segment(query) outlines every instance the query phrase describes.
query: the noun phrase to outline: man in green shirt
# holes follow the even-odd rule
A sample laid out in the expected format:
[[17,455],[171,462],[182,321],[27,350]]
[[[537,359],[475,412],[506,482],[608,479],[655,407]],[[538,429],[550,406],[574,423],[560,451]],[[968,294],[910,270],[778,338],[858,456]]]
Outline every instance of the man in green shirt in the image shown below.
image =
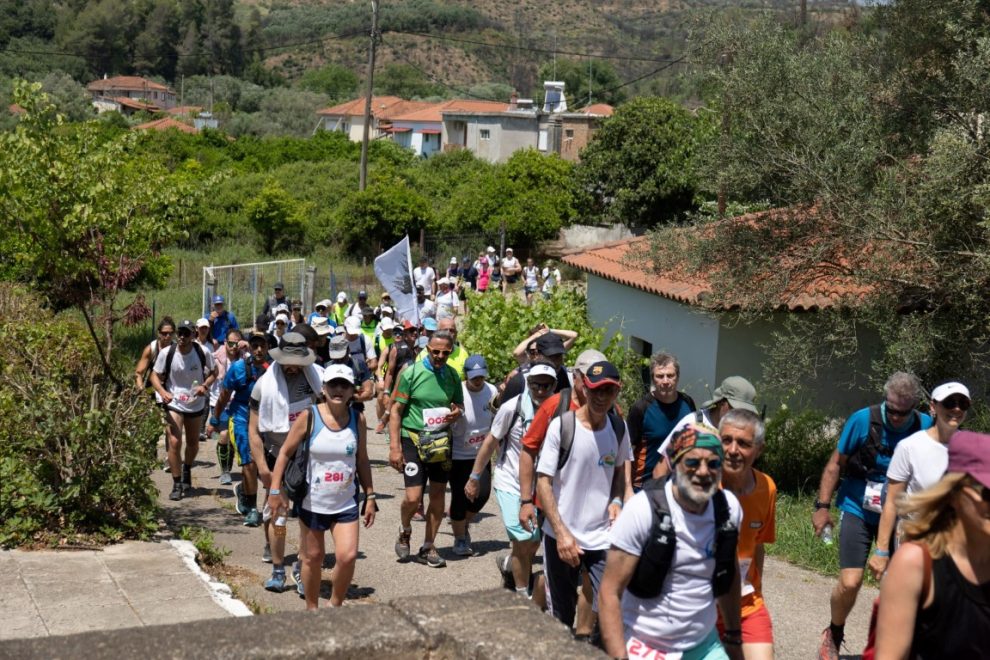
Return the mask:
[[425,540],[417,555],[418,560],[432,567],[443,567],[446,563],[433,545],[444,512],[446,487],[452,462],[450,426],[463,412],[463,393],[459,374],[446,363],[454,347],[454,339],[450,332],[437,330],[428,343],[425,357],[418,359],[401,373],[389,419],[390,450],[389,461],[393,468],[404,473],[405,497],[401,505],[401,529],[395,549],[400,560],[408,560],[410,556],[411,520],[419,505],[425,485],[429,481],[429,499],[426,515]]

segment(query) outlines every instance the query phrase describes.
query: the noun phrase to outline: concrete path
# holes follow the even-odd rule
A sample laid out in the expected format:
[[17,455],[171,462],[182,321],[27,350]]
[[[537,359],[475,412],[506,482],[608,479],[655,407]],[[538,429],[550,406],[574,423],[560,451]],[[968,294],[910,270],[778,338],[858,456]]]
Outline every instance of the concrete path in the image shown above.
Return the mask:
[[[77,633],[81,632],[163,624],[234,616],[217,602],[223,596],[211,589],[195,567],[189,565],[190,549],[182,544],[131,542],[107,547],[101,551],[0,551],[0,619],[5,623],[0,628],[0,640]],[[250,614],[242,605],[240,613]]]

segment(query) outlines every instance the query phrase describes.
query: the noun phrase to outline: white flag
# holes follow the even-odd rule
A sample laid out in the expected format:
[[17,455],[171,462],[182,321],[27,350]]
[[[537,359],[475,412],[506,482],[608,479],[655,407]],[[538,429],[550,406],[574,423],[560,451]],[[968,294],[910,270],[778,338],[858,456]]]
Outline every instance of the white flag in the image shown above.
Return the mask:
[[395,304],[398,319],[404,319],[418,325],[420,321],[419,316],[419,308],[413,283],[409,237],[407,236],[397,244],[377,257],[374,262],[375,274],[384,288],[391,296]]

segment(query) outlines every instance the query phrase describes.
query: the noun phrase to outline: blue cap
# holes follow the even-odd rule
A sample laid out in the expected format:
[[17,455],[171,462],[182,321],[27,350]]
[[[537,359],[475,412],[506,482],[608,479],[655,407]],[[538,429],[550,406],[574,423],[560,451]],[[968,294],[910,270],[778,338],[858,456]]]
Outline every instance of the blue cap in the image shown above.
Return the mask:
[[468,380],[479,376],[488,376],[489,374],[486,360],[481,354],[472,354],[467,359],[464,366],[465,375]]
[[417,337],[416,346],[418,348],[425,348],[428,343],[428,338],[424,336]]
[[224,304],[225,300],[223,296],[221,295],[216,295],[212,298],[212,302],[215,306],[215,304]]
[[438,325],[437,320],[431,317],[426,317],[428,318],[423,319],[422,324],[423,328],[428,331],[435,331],[438,329]]

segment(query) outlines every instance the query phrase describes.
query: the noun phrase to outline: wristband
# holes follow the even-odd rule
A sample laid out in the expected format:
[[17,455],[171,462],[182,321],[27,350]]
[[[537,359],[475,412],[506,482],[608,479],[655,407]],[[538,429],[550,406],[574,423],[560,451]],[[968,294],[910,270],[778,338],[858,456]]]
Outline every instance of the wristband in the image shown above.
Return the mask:
[[520,502],[521,505],[530,504],[532,504],[534,500],[530,499],[521,499]]
[[365,499],[368,500],[375,500],[377,495],[373,492],[365,495]]
[[823,502],[816,499],[813,506],[814,510],[823,509],[830,509],[831,505],[829,501]]
[[616,497],[611,500],[610,504],[614,504],[622,508],[623,504],[622,499],[618,497]]
[[735,646],[738,646],[742,645],[742,641],[741,637],[729,638],[723,636],[722,643],[727,644]]
[[472,472],[469,476],[470,480],[480,481],[480,474],[475,472]]
[[890,552],[887,550],[882,550],[878,548],[875,548],[873,553],[875,556],[882,557],[890,557]]
[[271,489],[269,492],[270,495],[280,495],[281,492],[280,489]]

